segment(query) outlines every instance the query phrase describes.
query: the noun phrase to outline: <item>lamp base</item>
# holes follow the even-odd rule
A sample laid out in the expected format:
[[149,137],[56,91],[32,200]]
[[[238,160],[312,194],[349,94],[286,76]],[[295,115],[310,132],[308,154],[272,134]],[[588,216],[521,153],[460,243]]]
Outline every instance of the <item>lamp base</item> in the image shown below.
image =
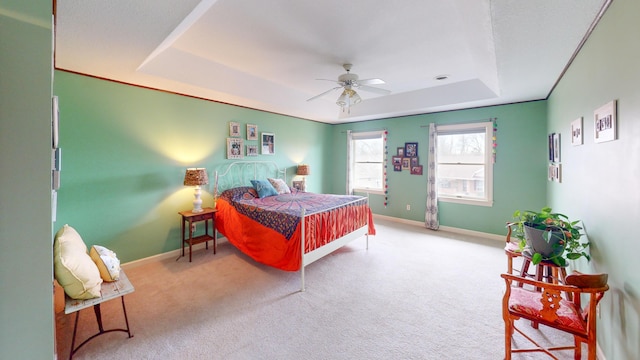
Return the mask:
[[203,210],[201,206],[202,205],[202,201],[200,197],[201,195],[201,190],[200,186],[196,186],[195,188],[194,195],[193,208],[192,213],[198,213],[203,212]]

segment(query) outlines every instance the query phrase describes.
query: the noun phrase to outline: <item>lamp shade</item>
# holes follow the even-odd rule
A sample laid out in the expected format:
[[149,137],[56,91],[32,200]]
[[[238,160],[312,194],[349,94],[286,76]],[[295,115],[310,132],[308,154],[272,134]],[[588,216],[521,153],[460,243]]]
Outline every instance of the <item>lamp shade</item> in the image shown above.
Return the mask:
[[208,184],[208,176],[205,168],[187,168],[184,179],[184,186],[195,186],[204,185]]
[[310,174],[310,166],[305,164],[299,164],[297,168],[297,175],[301,175],[305,176]]

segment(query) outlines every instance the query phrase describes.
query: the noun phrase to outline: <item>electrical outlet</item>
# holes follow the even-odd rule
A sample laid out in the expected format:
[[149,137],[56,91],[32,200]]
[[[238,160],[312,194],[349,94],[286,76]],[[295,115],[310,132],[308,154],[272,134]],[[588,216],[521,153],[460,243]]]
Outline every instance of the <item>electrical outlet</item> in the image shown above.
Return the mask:
[[191,232],[192,234],[196,232],[196,223],[192,223],[191,228]]
[[411,208],[410,204],[407,204],[406,206],[406,210],[409,211],[411,210]]

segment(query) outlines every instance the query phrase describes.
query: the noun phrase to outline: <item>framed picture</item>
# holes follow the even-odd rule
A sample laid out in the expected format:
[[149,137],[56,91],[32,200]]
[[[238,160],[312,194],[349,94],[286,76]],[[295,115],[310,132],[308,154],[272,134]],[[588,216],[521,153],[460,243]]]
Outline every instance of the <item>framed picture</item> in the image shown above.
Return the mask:
[[556,164],[557,163],[561,162],[560,145],[560,140],[561,134],[559,133],[554,133],[553,136],[553,152],[554,156],[553,160]]
[[416,142],[407,142],[406,144],[405,142],[404,156],[407,157],[417,157],[418,155],[418,143]]
[[400,172],[401,170],[402,172],[402,166],[401,164],[399,165],[394,164],[393,167],[394,167],[394,171]]
[[402,163],[402,156],[392,156],[392,163],[394,166],[397,165],[401,165]]
[[273,133],[269,133],[263,132],[261,135],[261,147],[262,151],[261,152],[262,154],[271,155],[275,154],[275,136]]
[[410,165],[412,168],[419,165],[418,157],[411,157],[410,160]]
[[551,181],[557,182],[561,182],[561,164],[549,164],[548,171],[548,180]]
[[230,122],[229,125],[229,136],[232,137],[240,137],[240,127],[239,123],[235,122]]
[[613,100],[594,111],[594,139],[596,143],[611,141],[616,139],[616,100]]
[[405,158],[402,158],[402,170],[408,170],[410,169],[411,159],[407,157],[403,157]]
[[251,124],[247,124],[247,132],[246,134],[247,140],[258,140],[258,129],[257,125]]
[[581,117],[571,122],[571,127],[571,143],[573,146],[582,145],[583,143],[583,132],[582,130],[583,118]]
[[556,162],[556,163],[561,161],[560,154],[560,134],[558,133],[552,133],[548,135],[549,157],[549,161],[552,162]]
[[300,191],[305,191],[305,182],[303,181],[292,181],[292,188],[297,190]]
[[258,154],[258,146],[256,145],[246,145],[246,156],[257,156]]
[[410,174],[415,175],[422,175],[423,173],[423,166],[421,165],[417,165],[415,166],[411,166],[411,169]]
[[404,157],[404,147],[398,147],[397,150],[397,156],[402,157]]
[[240,138],[227,138],[227,159],[242,159],[243,157],[243,140]]

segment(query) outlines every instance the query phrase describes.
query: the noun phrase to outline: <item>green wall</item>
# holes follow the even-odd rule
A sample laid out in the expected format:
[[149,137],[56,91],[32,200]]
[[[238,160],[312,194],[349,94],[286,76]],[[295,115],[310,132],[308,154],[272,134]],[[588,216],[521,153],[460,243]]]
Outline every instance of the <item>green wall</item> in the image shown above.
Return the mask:
[[0,359],[52,359],[55,352],[53,294],[53,270],[51,211],[51,140],[52,38],[51,2],[40,0],[26,2],[21,0],[2,1],[0,6],[0,148]]
[[330,129],[329,125],[214,102],[126,85],[56,70],[54,93],[60,98],[60,146],[63,150],[58,220],[55,224],[56,230],[65,224],[75,227],[88,245],[101,244],[116,252],[121,261],[126,262],[173,250],[179,247],[180,221],[177,212],[192,208],[193,189],[182,186],[185,169],[192,166],[206,167],[210,176],[210,184],[203,189],[203,206],[213,206],[214,171],[233,160],[226,160],[226,140],[229,134],[229,121],[240,123],[245,144],[259,144],[259,141],[246,141],[246,123],[257,124],[259,132],[275,133],[275,155],[260,155],[256,157],[245,157],[245,160],[275,161],[280,167],[288,167],[288,180],[294,176],[296,164],[303,162],[312,164],[312,174],[309,178],[308,190],[316,192],[326,191],[317,174],[323,174],[323,152],[329,147]]
[[[562,136],[562,183],[550,183],[548,187],[549,201],[553,207],[584,222],[589,239],[592,243],[593,261],[579,264],[580,270],[608,272],[610,289],[601,302],[598,339],[600,345],[607,359],[635,359],[640,353],[640,262],[635,258],[640,251],[640,242],[633,227],[640,218],[640,50],[638,13],[640,15],[640,3],[636,0],[615,0],[549,99],[548,122],[549,132],[560,132]],[[618,100],[618,140],[596,144],[594,140],[593,111],[611,100]],[[570,122],[583,116],[584,146],[570,145]]]
[[[439,202],[440,225],[495,234],[505,234],[505,222],[511,220],[514,210],[540,208],[545,205],[546,191],[546,157],[547,151],[546,120],[546,101],[532,102],[420,115],[340,125],[334,126],[333,133],[334,138],[333,169],[334,179],[331,190],[335,192],[344,192],[346,175],[346,130],[362,131],[381,129],[387,129],[388,161],[405,142],[418,142],[419,161],[425,166],[422,176],[411,175],[406,171],[396,172],[388,165],[388,206],[384,207],[384,195],[371,195],[370,200],[374,207],[375,213],[393,217],[419,221],[424,221],[425,215],[428,143],[428,123],[445,124],[485,121],[490,118],[497,118],[497,147],[496,162],[494,166],[494,203],[492,207],[476,206]],[[530,176],[534,173],[543,173],[539,176]],[[406,211],[406,205],[410,205],[411,211]]]

